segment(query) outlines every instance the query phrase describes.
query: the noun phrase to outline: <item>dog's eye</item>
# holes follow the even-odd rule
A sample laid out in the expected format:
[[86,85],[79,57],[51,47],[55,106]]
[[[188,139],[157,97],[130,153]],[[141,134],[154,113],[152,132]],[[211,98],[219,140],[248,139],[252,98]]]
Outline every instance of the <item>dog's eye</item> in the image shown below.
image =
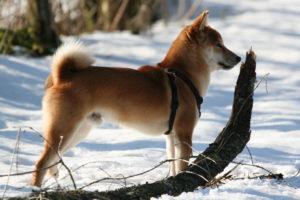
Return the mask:
[[216,46],[218,48],[222,48],[223,47],[222,43],[217,43]]

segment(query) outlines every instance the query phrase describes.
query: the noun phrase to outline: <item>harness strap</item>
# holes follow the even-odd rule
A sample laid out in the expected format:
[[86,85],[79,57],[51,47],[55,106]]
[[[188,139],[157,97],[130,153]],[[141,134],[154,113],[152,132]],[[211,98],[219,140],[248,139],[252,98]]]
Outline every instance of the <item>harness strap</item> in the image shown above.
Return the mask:
[[169,119],[169,125],[168,130],[163,134],[168,135],[172,131],[174,122],[175,120],[177,109],[179,105],[177,90],[177,87],[175,83],[175,78],[173,73],[167,73],[171,90],[171,111]]
[[171,102],[171,111],[169,119],[169,125],[168,130],[163,134],[167,135],[170,134],[173,128],[174,123],[178,106],[179,106],[179,103],[177,91],[177,87],[175,81],[175,76],[176,76],[182,80],[191,90],[194,95],[197,105],[199,116],[200,118],[201,114],[201,104],[203,103],[203,99],[200,95],[197,89],[194,85],[192,81],[183,74],[175,70],[176,69],[167,68],[166,70],[169,81],[170,86],[172,95]]
[[194,95],[195,99],[197,103],[198,113],[199,113],[199,117],[201,117],[201,104],[203,103],[203,99],[200,95],[197,89],[191,80],[188,78],[183,74],[178,71],[177,71],[174,69],[169,68],[168,67],[167,72],[172,73],[178,77],[187,84],[187,85],[191,90]]

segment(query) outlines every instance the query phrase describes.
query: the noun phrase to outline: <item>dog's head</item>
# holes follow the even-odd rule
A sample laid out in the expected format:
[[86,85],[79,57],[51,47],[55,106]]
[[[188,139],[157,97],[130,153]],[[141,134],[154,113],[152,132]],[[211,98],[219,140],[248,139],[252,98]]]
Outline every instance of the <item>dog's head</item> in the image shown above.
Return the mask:
[[208,11],[204,11],[198,18],[196,18],[192,25],[188,26],[183,32],[180,36],[184,37],[193,51],[192,53],[197,55],[191,55],[195,58],[201,57],[206,63],[211,71],[219,69],[230,69],[240,62],[241,58],[224,46],[223,40],[219,32],[207,25]]

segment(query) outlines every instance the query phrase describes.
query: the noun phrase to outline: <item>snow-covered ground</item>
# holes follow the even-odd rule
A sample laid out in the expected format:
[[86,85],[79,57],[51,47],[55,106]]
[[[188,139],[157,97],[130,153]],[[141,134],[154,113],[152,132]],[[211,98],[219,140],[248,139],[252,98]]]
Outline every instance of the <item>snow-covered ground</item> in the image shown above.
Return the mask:
[[[259,80],[269,73],[267,80],[263,80],[256,90],[252,121],[252,136],[248,146],[251,155],[245,150],[235,161],[258,165],[274,173],[283,173],[284,181],[253,179],[247,179],[247,177],[268,173],[258,167],[240,166],[233,172],[233,176],[246,179],[228,181],[216,188],[200,189],[194,192],[183,194],[175,198],[167,195],[161,196],[162,200],[177,199],[185,200],[202,199],[237,199],[241,200],[300,199],[300,177],[298,173],[300,168],[300,63],[300,1],[292,0],[247,0],[241,1],[235,0],[223,1],[212,0],[203,2],[203,8],[211,10],[209,24],[221,32],[227,46],[244,58],[247,50],[252,46],[257,55],[257,75]],[[3,177],[4,174],[30,171],[41,153],[43,141],[39,135],[29,127],[41,132],[42,128],[41,113],[41,102],[44,81],[48,74],[51,57],[37,59],[20,56],[0,56],[0,196],[12,196],[28,194],[33,188],[29,185],[31,175]],[[152,137],[140,134],[108,123],[94,128],[86,139],[63,157],[65,162],[72,172],[78,187],[84,186],[93,181],[107,177],[125,177],[145,171],[153,167],[166,158],[164,136]],[[171,43],[183,28],[173,22],[167,28],[158,23],[148,36],[135,36],[126,32],[114,33],[97,32],[79,37],[88,47],[93,54],[97,65],[108,66],[119,66],[136,68],[145,64],[155,64],[163,58]],[[209,91],[202,108],[202,116],[195,130],[193,139],[195,155],[205,149],[214,139],[224,126],[230,113],[234,87],[239,70],[237,67],[230,71],[221,71],[214,73]],[[162,179],[168,175],[168,165],[164,164],[151,172],[124,180],[107,180],[85,188],[89,190],[105,190]],[[59,182],[47,178],[44,187],[56,188],[58,185],[72,189],[72,183],[66,170],[61,166]],[[232,164],[226,169],[228,170],[236,165]]]

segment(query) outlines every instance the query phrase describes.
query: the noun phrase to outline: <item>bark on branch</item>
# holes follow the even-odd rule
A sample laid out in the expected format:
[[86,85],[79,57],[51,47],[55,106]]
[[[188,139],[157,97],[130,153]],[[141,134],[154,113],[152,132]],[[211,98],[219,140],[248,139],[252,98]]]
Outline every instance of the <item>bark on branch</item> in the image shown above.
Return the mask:
[[[256,79],[256,75],[255,71],[256,67],[256,60],[254,52],[251,50],[246,53],[246,61],[241,65],[240,72],[235,89],[232,112],[227,124],[213,143],[202,153],[191,163],[186,171],[175,176],[149,184],[148,183],[141,185],[118,189],[113,191],[101,192],[72,191],[63,193],[63,198],[70,197],[72,196],[72,199],[92,199],[92,198],[109,200],[112,199],[121,200],[126,199],[134,200],[149,199],[152,197],[158,197],[164,194],[167,194],[175,196],[180,194],[183,192],[193,191],[199,187],[204,186],[210,181],[214,179],[217,175],[223,171],[226,167],[244,148],[250,138],[250,124],[252,111],[254,86]],[[50,192],[45,194],[45,197],[52,199],[60,199],[57,193]]]

